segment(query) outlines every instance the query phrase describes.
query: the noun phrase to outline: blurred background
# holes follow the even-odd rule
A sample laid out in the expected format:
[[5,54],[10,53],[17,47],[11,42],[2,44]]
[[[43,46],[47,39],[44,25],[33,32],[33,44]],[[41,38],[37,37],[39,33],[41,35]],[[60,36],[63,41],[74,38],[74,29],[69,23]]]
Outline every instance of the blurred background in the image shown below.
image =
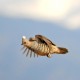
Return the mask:
[[[0,80],[79,80],[80,78],[80,0],[0,0]],[[25,54],[21,54],[24,52],[22,51],[21,50],[22,46],[21,45],[22,35],[26,36],[27,38],[31,37],[35,37],[33,36],[37,34],[40,34],[45,36],[49,38],[51,40],[58,46],[64,47],[68,48],[69,52],[68,54],[62,55],[55,55],[57,54],[52,55],[52,58],[42,57],[43,56],[36,58],[32,57],[31,59],[29,56],[27,58]]]

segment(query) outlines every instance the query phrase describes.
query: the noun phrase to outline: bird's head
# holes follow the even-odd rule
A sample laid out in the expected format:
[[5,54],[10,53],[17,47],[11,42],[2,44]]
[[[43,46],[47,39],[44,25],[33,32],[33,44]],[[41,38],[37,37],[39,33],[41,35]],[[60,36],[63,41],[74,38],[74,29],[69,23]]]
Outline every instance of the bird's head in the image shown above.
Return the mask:
[[30,41],[25,37],[27,36],[23,36],[22,39],[22,44],[20,45],[26,46],[30,46]]

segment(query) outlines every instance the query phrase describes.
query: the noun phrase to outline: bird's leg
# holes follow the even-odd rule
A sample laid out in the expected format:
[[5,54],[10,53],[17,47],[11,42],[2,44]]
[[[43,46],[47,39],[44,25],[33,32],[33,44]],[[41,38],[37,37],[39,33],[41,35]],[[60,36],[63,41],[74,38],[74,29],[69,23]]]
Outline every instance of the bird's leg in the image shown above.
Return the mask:
[[48,56],[46,57],[51,58],[51,54],[50,53],[46,55]]

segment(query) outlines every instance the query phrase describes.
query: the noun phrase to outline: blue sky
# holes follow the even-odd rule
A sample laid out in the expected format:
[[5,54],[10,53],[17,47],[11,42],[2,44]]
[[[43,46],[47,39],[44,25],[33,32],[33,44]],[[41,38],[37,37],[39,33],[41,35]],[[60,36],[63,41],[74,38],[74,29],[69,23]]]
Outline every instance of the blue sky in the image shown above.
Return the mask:
[[[18,16],[19,13],[9,14],[11,13],[9,9],[9,11],[7,14],[6,10],[7,12],[7,8],[3,7],[4,8],[0,8],[1,13],[0,16],[0,80],[55,80],[79,80],[80,78],[80,41],[80,30],[79,28],[80,26],[77,22],[74,29],[74,27],[72,23],[69,23],[72,25],[71,28],[68,28],[66,24],[64,25],[63,25],[64,20],[62,18],[62,12],[59,16],[57,13],[56,17],[57,16],[54,20],[51,20],[51,17],[47,14],[45,14],[49,16],[50,17],[43,16],[42,15],[40,19],[40,14],[37,14],[33,11],[38,17],[36,18],[33,14],[31,17],[27,17],[26,15],[21,16],[22,14]],[[51,40],[58,46],[60,46],[65,47],[69,49],[69,53],[65,55],[56,55],[58,54],[52,55],[52,58],[42,57],[31,58],[28,56],[27,58],[26,55],[21,53],[24,51],[19,50],[22,48],[21,43],[22,36],[24,35],[28,38],[33,36],[37,34],[41,34],[47,37]],[[7,4],[15,3],[11,0],[9,0],[7,0]],[[29,0],[32,1],[33,1],[28,3],[32,4],[34,1],[34,0]],[[79,15],[77,15],[79,11],[77,12],[76,10],[76,15],[75,15],[76,17]],[[16,5],[18,1],[19,0],[15,1],[16,4],[14,5]],[[80,19],[78,16],[78,19],[76,18],[78,21]],[[1,2],[5,4],[5,1],[3,2]],[[15,11],[17,10],[13,7],[15,10]],[[55,15],[54,13],[53,17]],[[59,17],[60,15],[61,17],[61,18]],[[50,20],[45,20],[48,19]],[[70,19],[69,20],[73,20],[71,19]],[[43,1],[42,3],[44,3]],[[3,16],[2,14],[3,12]],[[73,15],[72,13],[71,15]],[[65,17],[67,17],[66,15]],[[61,23],[60,21],[61,19]],[[71,22],[73,21],[69,21]],[[66,25],[66,29],[65,27]],[[39,5],[40,7],[40,4]]]

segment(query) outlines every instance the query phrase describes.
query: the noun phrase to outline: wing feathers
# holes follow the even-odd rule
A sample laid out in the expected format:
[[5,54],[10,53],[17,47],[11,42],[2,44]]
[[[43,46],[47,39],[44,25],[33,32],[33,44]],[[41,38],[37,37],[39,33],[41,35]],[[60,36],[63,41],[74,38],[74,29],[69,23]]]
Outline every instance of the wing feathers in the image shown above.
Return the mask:
[[51,41],[47,38],[41,35],[35,35],[36,40],[38,40],[40,42],[47,44],[48,46],[52,45],[57,46],[53,43],[51,42],[53,41]]

